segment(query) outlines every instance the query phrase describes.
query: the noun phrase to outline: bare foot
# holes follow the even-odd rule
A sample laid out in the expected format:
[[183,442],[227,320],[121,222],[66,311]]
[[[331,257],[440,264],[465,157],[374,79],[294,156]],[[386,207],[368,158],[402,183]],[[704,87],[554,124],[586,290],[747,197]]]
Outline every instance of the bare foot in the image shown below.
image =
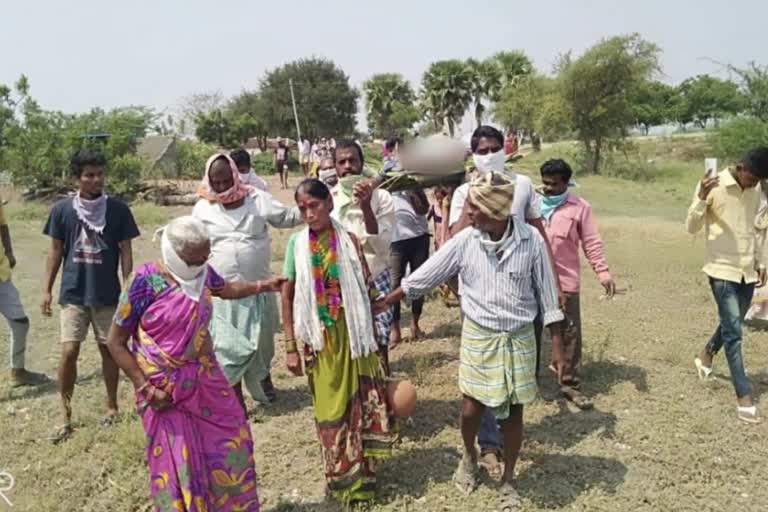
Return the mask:
[[116,409],[109,408],[103,417],[100,423],[102,427],[108,427],[113,425],[119,421],[119,411]]
[[424,333],[417,324],[412,324],[411,329],[411,341],[419,341],[425,338],[425,334]]
[[389,349],[394,350],[402,341],[402,337],[400,329],[392,328],[390,335]]
[[706,349],[701,351],[699,358],[704,366],[708,368],[711,368],[713,363],[713,355],[709,353],[708,353]]

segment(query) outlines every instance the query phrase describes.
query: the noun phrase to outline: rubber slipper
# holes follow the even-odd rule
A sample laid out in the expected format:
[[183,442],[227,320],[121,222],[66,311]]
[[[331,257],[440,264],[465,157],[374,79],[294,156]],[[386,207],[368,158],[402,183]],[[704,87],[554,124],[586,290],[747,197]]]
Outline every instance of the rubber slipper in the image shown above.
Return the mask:
[[73,433],[73,429],[71,424],[66,424],[57,428],[55,432],[48,437],[48,440],[54,444],[58,444],[69,439]]
[[577,407],[582,410],[588,410],[593,408],[594,406],[593,402],[585,395],[579,391],[573,389],[563,390],[563,394],[567,400],[571,401]]
[[473,492],[477,485],[477,465],[466,456],[461,459],[452,479],[457,490],[465,496],[469,496]]
[[510,482],[506,482],[500,487],[499,492],[500,508],[501,512],[512,512],[521,508],[522,506],[522,498]]
[[108,413],[101,419],[100,424],[102,428],[107,428],[115,424],[119,421],[119,413]]
[[494,478],[499,478],[504,470],[498,452],[494,451],[487,451],[481,454],[479,464],[480,466],[485,468],[489,475]]
[[710,367],[707,367],[704,365],[699,357],[695,357],[694,362],[695,366],[699,380],[706,380],[711,374],[714,368]]
[[757,408],[753,404],[753,406],[744,407],[740,406],[737,407],[737,415],[738,419],[747,423],[754,424],[759,424],[762,420],[758,412]]
[[12,377],[11,387],[16,388],[26,386],[39,386],[47,384],[51,382],[50,378],[46,374],[29,371],[25,371],[19,376]]

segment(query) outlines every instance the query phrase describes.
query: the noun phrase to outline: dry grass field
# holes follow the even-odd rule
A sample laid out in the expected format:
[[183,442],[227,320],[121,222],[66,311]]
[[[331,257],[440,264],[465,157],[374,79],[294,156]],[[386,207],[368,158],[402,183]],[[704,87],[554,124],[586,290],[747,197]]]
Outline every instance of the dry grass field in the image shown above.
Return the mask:
[[[608,259],[620,287],[629,291],[613,301],[600,301],[600,290],[590,271],[586,268],[582,298],[586,353],[584,366],[585,390],[596,399],[594,411],[576,412],[552,392],[551,382],[543,382],[544,399],[526,409],[526,437],[518,470],[518,485],[526,511],[556,510],[628,512],[665,511],[760,511],[768,509],[768,488],[764,483],[768,446],[768,424],[750,426],[736,422],[734,397],[723,356],[716,360],[716,379],[703,385],[695,377],[693,357],[713,328],[714,308],[701,268],[702,241],[686,235],[682,222],[696,176],[692,167],[674,179],[645,184],[598,177],[579,179],[579,192],[594,204],[607,246]],[[72,440],[55,447],[45,440],[58,419],[58,398],[54,386],[37,390],[10,390],[4,377],[0,379],[0,469],[15,475],[16,487],[4,493],[19,511],[151,511],[144,457],[144,435],[132,405],[129,382],[121,382],[122,422],[110,428],[99,427],[104,393],[96,348],[89,342],[81,355],[80,376],[73,403],[77,428]],[[395,372],[416,382],[421,400],[412,421],[402,428],[402,441],[379,473],[380,498],[373,511],[494,511],[497,484],[485,475],[479,489],[468,498],[460,497],[449,480],[459,458],[457,363],[459,313],[432,299],[425,308],[426,341],[400,346],[393,354]],[[327,512],[339,510],[338,505],[323,501],[324,483],[305,379],[289,377],[279,355],[273,372],[280,401],[266,408],[250,403],[263,510],[271,512]],[[57,317],[45,320],[38,312],[39,290],[47,241],[40,233],[46,208],[11,203],[8,207],[19,264],[14,276],[32,321],[28,361],[31,368],[54,374],[59,352]],[[135,210],[143,232],[134,252],[137,263],[159,256],[151,242],[152,230],[168,217],[183,212],[139,205]],[[750,331],[743,350],[758,401],[768,387],[758,382],[766,377],[768,336]],[[288,232],[274,232],[273,269],[279,273]],[[7,334],[2,335],[0,358],[8,360]],[[290,194],[280,192],[283,201],[291,201]]]

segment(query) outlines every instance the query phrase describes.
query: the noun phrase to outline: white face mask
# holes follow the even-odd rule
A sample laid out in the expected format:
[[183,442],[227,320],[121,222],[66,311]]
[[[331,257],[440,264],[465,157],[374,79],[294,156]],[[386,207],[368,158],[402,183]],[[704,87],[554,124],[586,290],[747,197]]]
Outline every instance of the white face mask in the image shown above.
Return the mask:
[[199,300],[205,285],[207,264],[190,266],[176,253],[164,230],[161,239],[161,250],[163,261],[167,269],[178,283],[184,293],[195,301]]
[[483,155],[473,154],[473,161],[475,166],[478,171],[484,173],[493,171],[502,172],[505,168],[506,156],[502,148],[496,152]]

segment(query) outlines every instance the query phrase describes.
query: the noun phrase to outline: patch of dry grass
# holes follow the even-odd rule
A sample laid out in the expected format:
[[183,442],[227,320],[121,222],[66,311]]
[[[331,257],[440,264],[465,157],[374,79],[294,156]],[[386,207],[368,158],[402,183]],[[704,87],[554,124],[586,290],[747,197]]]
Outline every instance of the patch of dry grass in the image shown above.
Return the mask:
[[[595,411],[574,413],[563,401],[541,401],[526,409],[526,440],[518,470],[518,485],[526,511],[555,510],[630,512],[665,511],[765,510],[768,497],[763,475],[768,452],[764,441],[768,427],[737,424],[734,398],[724,358],[716,359],[717,378],[703,385],[696,380],[691,360],[714,327],[714,309],[704,276],[699,272],[703,251],[701,242],[686,235],[681,224],[692,182],[677,196],[667,193],[661,184],[641,185],[591,177],[580,191],[595,204],[607,245],[608,258],[621,287],[630,287],[628,294],[608,302],[599,300],[600,289],[587,268],[582,296],[585,346],[585,390],[595,398]],[[143,456],[144,435],[133,410],[128,382],[120,384],[124,420],[111,430],[98,427],[104,394],[95,346],[88,342],[81,355],[80,378],[73,403],[78,427],[73,440],[54,448],[44,439],[57,422],[58,402],[54,390],[12,391],[0,380],[0,468],[16,476],[16,488],[6,493],[20,511],[149,511],[148,478]],[[395,453],[379,470],[380,500],[374,511],[424,511],[495,510],[495,483],[486,476],[480,488],[468,498],[459,497],[449,480],[459,455],[457,368],[458,310],[446,310],[439,301],[429,301],[425,309],[425,327],[431,339],[399,347],[393,354],[394,371],[419,383],[420,404]],[[323,500],[324,483],[305,380],[288,376],[280,355],[275,363],[275,382],[281,398],[274,406],[259,408],[252,420],[263,510],[271,512],[331,512],[340,508]],[[19,261],[15,277],[33,323],[28,360],[31,368],[55,372],[59,350],[57,321],[40,318],[37,306],[46,241],[39,234],[41,220],[12,223]],[[757,380],[766,376],[766,333],[749,333],[744,350],[757,398],[768,389]],[[137,245],[136,262],[158,256],[148,225]],[[274,231],[273,269],[279,271],[287,233]],[[167,212],[147,212],[145,218],[159,222]],[[0,356],[7,359],[7,343],[1,343]],[[545,395],[552,392],[551,383],[545,382]]]

